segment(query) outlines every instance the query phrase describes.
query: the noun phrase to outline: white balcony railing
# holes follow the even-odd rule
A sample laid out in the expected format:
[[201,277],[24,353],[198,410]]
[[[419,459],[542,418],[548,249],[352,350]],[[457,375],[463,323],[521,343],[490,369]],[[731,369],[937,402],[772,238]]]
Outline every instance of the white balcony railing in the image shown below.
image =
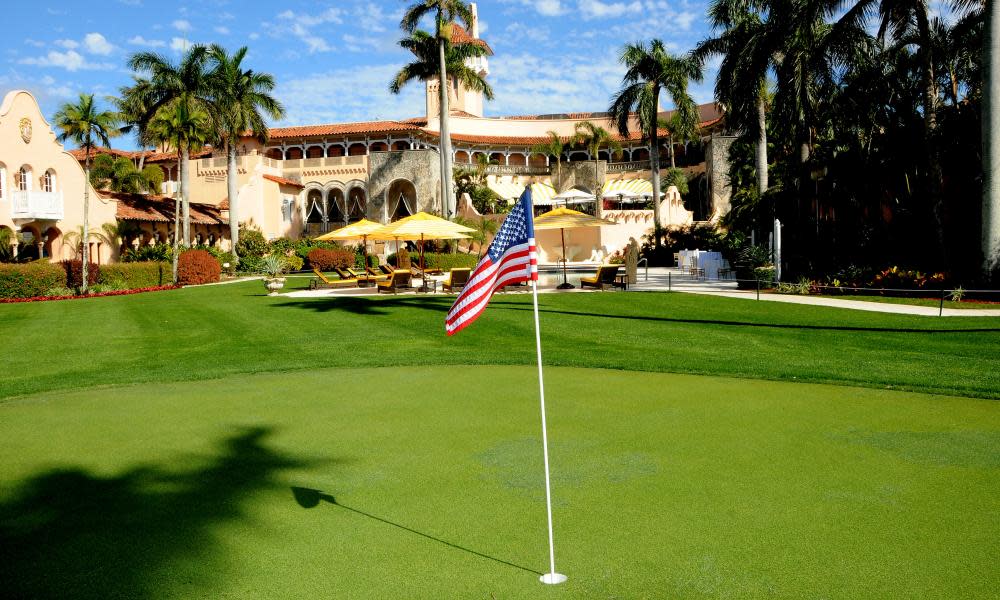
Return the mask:
[[12,191],[11,219],[38,219],[59,220],[63,219],[64,212],[63,195],[61,191],[54,192],[32,191]]
[[173,197],[175,194],[179,193],[180,185],[178,181],[173,181],[169,180],[161,182],[161,195],[169,197]]

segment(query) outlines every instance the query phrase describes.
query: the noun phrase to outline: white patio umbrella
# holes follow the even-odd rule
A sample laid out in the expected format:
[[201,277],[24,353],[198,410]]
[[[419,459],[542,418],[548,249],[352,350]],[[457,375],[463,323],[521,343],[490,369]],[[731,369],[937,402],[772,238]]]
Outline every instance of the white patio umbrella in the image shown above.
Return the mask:
[[554,203],[562,202],[566,204],[581,204],[595,201],[594,195],[582,191],[574,188],[566,191],[551,198]]

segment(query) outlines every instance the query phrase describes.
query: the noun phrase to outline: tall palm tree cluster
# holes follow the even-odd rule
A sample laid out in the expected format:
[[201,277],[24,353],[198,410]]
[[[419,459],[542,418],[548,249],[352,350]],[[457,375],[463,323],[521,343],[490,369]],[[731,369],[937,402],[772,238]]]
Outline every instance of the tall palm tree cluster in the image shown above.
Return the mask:
[[[99,146],[109,147],[110,138],[120,134],[134,134],[140,149],[163,147],[177,152],[181,183],[179,222],[175,229],[175,245],[190,246],[190,154],[200,152],[209,144],[226,148],[231,235],[235,255],[239,232],[239,215],[237,165],[239,138],[249,134],[266,143],[268,132],[266,119],[280,119],[285,114],[282,105],[271,95],[276,83],[270,74],[257,72],[244,66],[247,50],[245,46],[231,54],[221,46],[194,45],[176,62],[154,52],[139,52],[128,58],[128,67],[137,73],[131,85],[121,88],[119,98],[110,98],[115,110],[98,110],[93,95],[81,95],[78,102],[65,104],[54,118],[62,141],[71,141],[85,151],[84,167],[88,178],[96,187],[129,192],[154,191],[158,182],[143,165],[145,154],[141,155],[139,166],[130,168],[123,161],[103,157],[92,161],[94,150]],[[88,224],[89,190],[84,191],[84,231],[93,236]],[[83,262],[88,262],[88,244],[83,244]],[[84,268],[84,292],[88,285]]]
[[708,10],[715,34],[699,44],[691,56],[701,61],[720,59],[715,91],[729,128],[740,135],[731,148],[732,209],[726,221],[731,229],[765,238],[775,217],[784,223],[785,272],[805,274],[834,271],[847,265],[870,266],[905,263],[924,269],[946,269],[963,278],[979,274],[981,253],[979,229],[983,186],[980,115],[984,99],[983,60],[985,4],[982,0],[955,0],[945,18],[933,16],[928,0],[713,0]]

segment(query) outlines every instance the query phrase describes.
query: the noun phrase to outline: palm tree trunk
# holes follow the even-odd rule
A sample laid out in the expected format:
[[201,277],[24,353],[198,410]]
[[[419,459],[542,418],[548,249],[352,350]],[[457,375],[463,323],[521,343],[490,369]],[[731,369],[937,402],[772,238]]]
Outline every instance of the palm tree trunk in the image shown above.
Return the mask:
[[449,219],[454,212],[454,201],[451,194],[451,181],[452,177],[451,158],[451,149],[449,127],[449,86],[446,69],[445,56],[445,40],[439,35],[439,71],[440,83],[439,87],[440,131],[440,142],[442,173],[441,189],[442,195],[442,216]]
[[[654,225],[654,245],[655,249],[660,249],[660,244],[661,219],[660,208],[660,176],[658,146],[658,130],[655,115],[654,113],[652,121],[653,125],[649,136],[650,142],[650,152],[649,152],[651,175],[651,180],[653,199]],[[654,112],[659,105],[658,101],[659,89],[654,89],[654,96],[652,104]]]
[[672,134],[668,136],[668,140],[670,145],[669,150],[670,161],[671,169],[676,168],[675,159],[674,145],[673,141]]
[[1000,113],[997,103],[1000,98],[1000,43],[1000,15],[996,0],[987,0],[985,10],[985,32],[982,53],[983,87],[982,114],[983,162],[982,239],[983,265],[984,277],[996,277],[1000,268],[1000,141],[997,136],[1000,131]]
[[239,234],[238,195],[238,186],[236,158],[236,146],[230,143],[227,149],[228,158],[227,163],[227,179],[229,207],[229,216],[232,252],[237,264],[239,263],[239,258],[236,252]]
[[756,152],[756,161],[758,192],[761,197],[768,190],[768,169],[767,146],[766,117],[764,97],[760,97],[757,106],[759,131]]
[[189,208],[190,200],[189,196],[190,192],[189,175],[190,169],[190,149],[184,148],[181,166],[181,191],[183,210],[183,244],[186,248],[190,246],[190,210]]
[[928,160],[929,192],[933,216],[935,221],[938,246],[942,257],[942,266],[948,265],[945,231],[945,211],[943,193],[943,176],[935,140],[936,128],[937,89],[934,72],[930,28],[927,5],[923,2],[918,6],[916,17],[918,33],[920,40],[920,53],[922,65],[922,104],[925,130],[924,135],[925,154]]
[[89,262],[90,258],[88,238],[89,230],[89,205],[90,173],[90,148],[88,147],[86,152],[85,165],[84,199],[83,206],[83,230],[81,238],[82,244],[82,256],[81,275],[82,279],[81,292],[86,295],[88,288]]
[[[179,250],[178,246],[179,238],[180,219],[179,217],[180,201],[177,194],[174,194],[175,203],[174,222],[173,250],[172,255],[172,281],[175,286],[178,282],[178,272]],[[183,165],[183,160],[179,155],[178,160],[178,169],[182,171]]]

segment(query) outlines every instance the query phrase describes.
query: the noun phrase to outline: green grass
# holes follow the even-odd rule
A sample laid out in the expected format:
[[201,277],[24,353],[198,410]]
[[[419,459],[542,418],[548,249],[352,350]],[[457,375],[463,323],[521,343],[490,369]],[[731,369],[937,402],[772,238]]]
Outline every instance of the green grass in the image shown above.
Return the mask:
[[[450,339],[443,334],[443,317],[452,299],[441,297],[295,299],[264,297],[260,281],[81,301],[0,305],[0,338],[6,341],[5,376],[0,379],[0,398],[58,389],[127,383],[206,379],[237,373],[394,365],[470,364],[531,364],[535,361],[530,295],[498,296],[475,326]],[[1000,398],[1000,320],[993,318],[928,318],[674,293],[542,294],[540,301],[545,361],[551,365],[728,375],[747,378],[823,382]],[[289,285],[306,287],[309,278],[293,278]]]
[[[263,297],[260,281],[120,297],[0,306],[0,335],[7,343],[0,399],[0,576],[4,598],[519,598],[988,597],[1000,586],[994,563],[1000,520],[1000,321],[990,318],[927,318],[682,294],[622,293],[541,295],[559,568],[571,577],[567,585],[548,589],[536,581],[547,559],[530,295],[498,296],[480,321],[453,339],[443,335],[443,316],[451,299],[431,297],[306,299]],[[309,278],[289,278],[289,287],[306,287]]]
[[[839,294],[830,296],[829,298],[861,301],[919,306],[924,306],[936,308],[940,306],[940,298],[921,298],[903,297],[877,296],[854,294]],[[1000,303],[990,302],[953,301],[947,300],[944,303],[944,308],[951,309],[975,309],[998,310],[1000,313]]]
[[537,582],[547,560],[535,373],[531,367],[323,369],[318,370],[42,394],[0,404],[0,436],[5,440],[0,499],[0,576],[7,597],[20,598],[626,598],[792,598],[989,597],[1000,585],[994,554],[1000,530],[1000,414],[994,401],[835,386],[764,382],[697,376],[550,367],[547,374],[558,566],[570,581],[554,589]]

